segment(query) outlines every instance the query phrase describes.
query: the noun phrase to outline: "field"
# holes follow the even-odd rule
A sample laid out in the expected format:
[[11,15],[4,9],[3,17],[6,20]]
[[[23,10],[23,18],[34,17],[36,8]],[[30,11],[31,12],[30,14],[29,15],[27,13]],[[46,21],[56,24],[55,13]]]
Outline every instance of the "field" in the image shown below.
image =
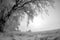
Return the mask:
[[0,33],[0,40],[60,40],[60,29],[56,29],[56,30],[47,31],[39,32],[24,32],[16,31],[5,33]]

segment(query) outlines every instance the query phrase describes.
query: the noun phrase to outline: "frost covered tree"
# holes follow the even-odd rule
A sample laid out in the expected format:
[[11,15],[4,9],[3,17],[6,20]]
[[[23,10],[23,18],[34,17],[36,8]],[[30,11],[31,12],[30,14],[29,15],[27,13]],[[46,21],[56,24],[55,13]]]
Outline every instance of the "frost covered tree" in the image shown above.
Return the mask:
[[36,9],[37,10],[42,13],[40,13],[41,15],[44,10],[48,16],[48,9],[45,8],[50,6],[53,7],[54,7],[54,1],[52,0],[0,0],[0,31],[9,30],[14,30],[16,26],[17,28],[19,24],[19,21],[18,21],[20,17],[22,21],[23,18],[24,20],[24,15],[27,14],[28,15],[28,19],[26,20],[28,20],[27,25],[28,27],[29,21],[30,20],[33,22],[34,15],[35,16],[39,15],[36,13]]

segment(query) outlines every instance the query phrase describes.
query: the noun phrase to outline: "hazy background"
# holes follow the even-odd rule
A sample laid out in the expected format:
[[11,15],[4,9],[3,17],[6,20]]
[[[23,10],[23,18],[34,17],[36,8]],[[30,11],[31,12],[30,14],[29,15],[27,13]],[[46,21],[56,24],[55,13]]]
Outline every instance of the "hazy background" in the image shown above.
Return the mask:
[[[34,18],[34,22],[32,22],[34,23],[30,22],[28,29],[31,29],[33,31],[44,31],[48,30],[59,29],[60,27],[60,0],[55,0],[55,5],[54,3],[55,7],[56,8],[49,8],[49,13],[48,11],[49,15],[48,17],[46,14],[43,14],[43,18],[42,16],[40,16]],[[27,29],[27,25],[26,27],[27,22],[26,24],[27,20],[27,15],[25,18],[21,23],[20,29],[24,31],[28,30]]]

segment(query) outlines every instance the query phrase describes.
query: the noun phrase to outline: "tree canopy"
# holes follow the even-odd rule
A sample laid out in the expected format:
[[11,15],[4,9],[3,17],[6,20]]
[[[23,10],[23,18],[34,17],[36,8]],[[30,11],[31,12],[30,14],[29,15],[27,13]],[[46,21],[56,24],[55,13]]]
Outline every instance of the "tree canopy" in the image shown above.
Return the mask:
[[[16,10],[21,10],[27,14],[28,16],[28,23],[26,24],[29,24],[29,20],[33,21],[34,16],[39,15],[36,13],[36,9],[38,9],[38,11],[40,11],[42,15],[43,9],[46,13],[47,15],[48,13],[47,14],[48,10],[47,11],[46,7],[51,6],[53,7],[54,5],[53,6],[54,2],[53,0],[16,0],[16,5],[14,5],[13,9]],[[23,15],[24,15],[24,14],[23,13]]]
[[[47,13],[45,14],[49,14],[47,12],[49,11],[45,8],[49,6],[55,7],[54,6],[54,1],[52,0],[0,0],[0,15],[1,13],[0,18],[1,22],[0,20],[0,25],[5,23],[7,19],[8,21],[10,17],[11,18],[11,15],[15,14],[19,13],[17,14],[19,14],[22,19],[22,15],[28,14],[26,15],[28,15],[28,19],[27,26],[29,24],[29,20],[33,21],[34,16],[38,15],[39,14],[35,13],[37,8],[39,10],[37,11],[43,12],[43,10]],[[41,14],[42,14],[42,13],[41,12]],[[12,19],[10,19],[10,20],[11,20]],[[16,12],[17,12],[17,13],[16,13]]]

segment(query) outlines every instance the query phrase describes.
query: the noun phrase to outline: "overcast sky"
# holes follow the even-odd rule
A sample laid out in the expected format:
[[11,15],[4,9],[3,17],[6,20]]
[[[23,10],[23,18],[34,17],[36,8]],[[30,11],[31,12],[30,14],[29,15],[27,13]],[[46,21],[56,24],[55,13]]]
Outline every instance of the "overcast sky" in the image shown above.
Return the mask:
[[[60,0],[55,0],[55,8],[53,9],[54,8],[49,8],[49,13],[48,11],[49,15],[50,16],[45,16],[47,15],[43,14],[43,18],[40,16],[34,18],[34,22],[33,23],[31,22],[30,21],[29,28],[30,29],[33,31],[43,31],[56,29],[60,28]],[[22,23],[20,28],[21,30],[25,29],[26,30],[27,29],[26,24],[26,22],[25,20],[27,19],[24,19],[23,23]],[[24,24],[26,25],[22,25]],[[27,16],[26,15],[26,17],[27,17]],[[24,21],[25,21],[25,22],[24,22]]]

